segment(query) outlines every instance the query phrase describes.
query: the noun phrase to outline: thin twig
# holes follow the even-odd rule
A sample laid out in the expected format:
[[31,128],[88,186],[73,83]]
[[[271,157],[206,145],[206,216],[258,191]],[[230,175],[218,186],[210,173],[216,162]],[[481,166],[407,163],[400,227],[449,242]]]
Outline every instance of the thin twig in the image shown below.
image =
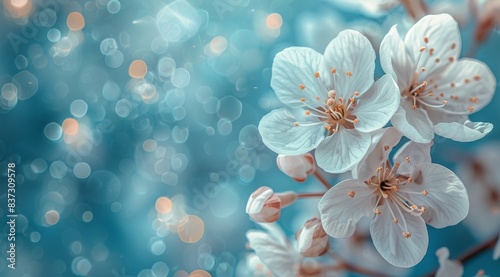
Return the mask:
[[323,193],[300,193],[296,195],[298,196],[296,197],[301,198],[308,198],[317,197],[321,197],[325,194]]
[[[491,248],[495,245],[496,241],[500,238],[499,237],[498,235],[491,239],[484,242],[470,249],[457,258],[456,260],[463,264],[465,263],[476,256],[482,252]],[[436,274],[437,270],[437,269],[426,275],[424,276],[427,277],[432,277]]]
[[315,177],[322,183],[325,188],[330,189],[331,187],[331,186],[328,182],[321,174],[318,170],[315,170],[314,173]]

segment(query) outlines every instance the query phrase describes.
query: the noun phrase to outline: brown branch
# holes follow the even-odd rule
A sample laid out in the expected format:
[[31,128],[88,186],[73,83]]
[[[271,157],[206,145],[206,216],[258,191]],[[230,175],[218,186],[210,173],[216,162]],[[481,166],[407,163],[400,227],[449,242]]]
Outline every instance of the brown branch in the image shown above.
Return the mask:
[[325,188],[330,189],[331,187],[331,186],[328,182],[321,174],[318,170],[315,170],[314,172],[314,176],[322,183]]

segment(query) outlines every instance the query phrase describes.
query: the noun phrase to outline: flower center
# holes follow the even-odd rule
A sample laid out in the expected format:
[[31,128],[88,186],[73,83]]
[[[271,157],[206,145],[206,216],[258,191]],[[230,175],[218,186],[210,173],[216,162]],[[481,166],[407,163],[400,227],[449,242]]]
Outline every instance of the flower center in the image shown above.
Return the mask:
[[[419,216],[425,212],[426,208],[423,206],[419,207],[410,199],[409,195],[420,195],[427,196],[429,191],[425,190],[419,192],[405,189],[413,183],[412,178],[403,174],[398,174],[398,170],[401,164],[397,163],[393,166],[387,161],[383,164],[384,165],[377,168],[373,177],[364,182],[369,185],[376,187],[375,191],[377,195],[376,203],[372,211],[378,216],[383,212],[378,208],[383,205],[386,206],[393,219],[394,224],[397,224],[401,228],[403,237],[407,238],[411,237],[411,233],[408,228],[403,212],[409,213],[413,216]],[[406,162],[410,164],[410,159],[406,157]],[[355,193],[349,195],[355,195]]]
[[[349,129],[353,129],[355,124],[359,122],[355,115],[352,114],[358,103],[357,97],[359,96],[359,92],[353,92],[353,96],[347,100],[337,96],[337,93],[334,89],[327,92],[327,98],[322,98],[319,96],[314,96],[315,94],[309,90],[305,85],[299,83],[299,88],[305,91],[313,103],[309,104],[305,97],[301,98],[301,101],[306,109],[304,114],[307,116],[312,116],[318,118],[318,122],[305,124],[297,122],[293,122],[295,126],[309,126],[319,124],[323,124],[326,131],[331,135],[337,132],[342,127]],[[334,81],[336,81],[337,70],[332,68],[331,72],[334,76]],[[314,77],[319,80],[320,78],[319,72],[315,72]],[[346,72],[347,77],[352,77],[352,72]]]

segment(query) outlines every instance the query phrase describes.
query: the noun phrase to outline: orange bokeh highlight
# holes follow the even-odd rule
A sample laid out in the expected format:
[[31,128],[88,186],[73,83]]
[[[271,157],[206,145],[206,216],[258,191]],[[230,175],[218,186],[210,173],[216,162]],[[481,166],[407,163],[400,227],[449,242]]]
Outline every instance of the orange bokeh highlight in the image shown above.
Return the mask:
[[68,118],[64,120],[62,124],[62,128],[63,132],[67,135],[76,135],[79,129],[79,125],[77,121],[75,119],[71,118]]
[[135,60],[130,64],[129,69],[129,74],[132,78],[136,78],[138,79],[142,78],[146,75],[147,71],[147,67],[146,63],[142,60]]
[[33,9],[33,5],[31,0],[4,0],[4,8],[7,13],[12,17],[17,18],[23,18],[28,17],[31,13]]
[[164,213],[162,214],[170,213],[172,209],[172,201],[167,197],[159,197],[156,202],[155,205],[155,207],[158,213]]
[[180,238],[183,242],[190,243],[195,243],[199,241],[203,237],[204,233],[204,223],[202,219],[197,216],[193,215],[186,215],[181,221],[178,227],[178,234]]
[[82,30],[85,26],[85,20],[82,14],[78,12],[73,12],[69,14],[67,18],[67,24],[68,28],[72,31],[77,31]]
[[189,277],[211,277],[210,273],[206,272],[208,271],[203,270],[199,269],[201,270],[196,270],[190,273]]
[[283,21],[283,20],[280,14],[276,13],[271,13],[273,14],[269,14],[266,19],[266,25],[269,29],[274,30],[280,29],[282,25]]

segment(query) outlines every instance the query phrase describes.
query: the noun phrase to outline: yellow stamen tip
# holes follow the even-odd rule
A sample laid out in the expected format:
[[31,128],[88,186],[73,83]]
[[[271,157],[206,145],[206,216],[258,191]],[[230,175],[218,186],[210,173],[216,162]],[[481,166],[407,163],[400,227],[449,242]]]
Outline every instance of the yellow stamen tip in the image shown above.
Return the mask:
[[305,102],[307,100],[305,98],[301,98],[301,102]]
[[315,72],[314,74],[315,78],[319,78],[320,76],[319,72]]
[[304,90],[306,88],[305,85],[301,84],[299,84],[299,88],[302,90]]
[[294,122],[294,126],[299,126],[299,123],[298,122]]
[[336,68],[332,68],[331,71],[332,74],[336,74],[337,70]]
[[350,72],[348,72],[345,74],[349,77],[352,77],[353,73],[352,75],[352,72],[348,71]]

